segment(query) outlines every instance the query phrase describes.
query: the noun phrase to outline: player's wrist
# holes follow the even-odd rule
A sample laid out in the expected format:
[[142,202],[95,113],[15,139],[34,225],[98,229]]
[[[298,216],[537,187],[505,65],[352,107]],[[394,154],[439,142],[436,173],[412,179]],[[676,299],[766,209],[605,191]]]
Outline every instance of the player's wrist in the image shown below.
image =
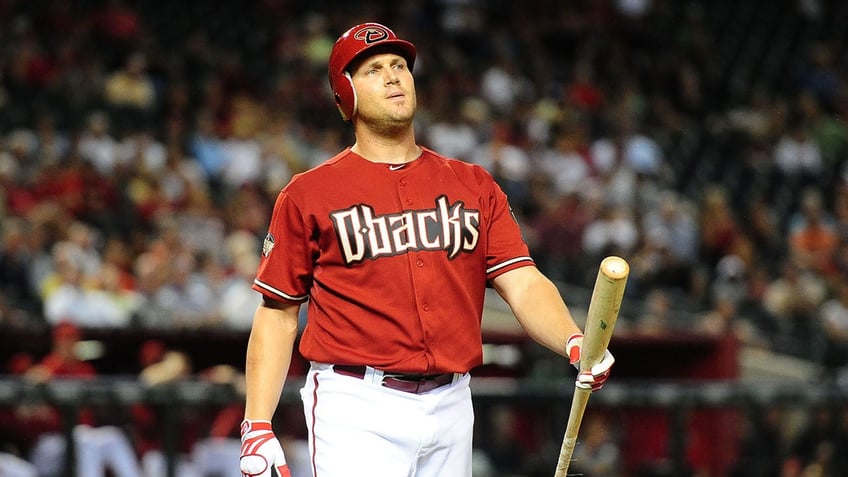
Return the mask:
[[272,431],[273,433],[272,422],[269,420],[259,420],[249,419],[245,418],[241,423],[241,435],[243,436],[249,432],[256,431]]

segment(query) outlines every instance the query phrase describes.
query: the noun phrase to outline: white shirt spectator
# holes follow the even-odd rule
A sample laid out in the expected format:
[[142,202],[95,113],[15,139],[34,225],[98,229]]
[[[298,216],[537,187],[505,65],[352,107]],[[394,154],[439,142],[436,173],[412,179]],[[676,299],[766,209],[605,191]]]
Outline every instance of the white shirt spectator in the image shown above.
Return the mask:
[[552,180],[554,189],[559,195],[566,195],[577,191],[583,181],[590,176],[591,171],[585,159],[578,152],[549,149],[542,153],[540,157],[540,165],[544,173]]
[[237,188],[245,184],[251,184],[256,182],[262,172],[262,152],[260,144],[256,140],[250,139],[241,139],[231,138],[222,142],[221,146],[227,158],[223,170],[223,179],[231,188]]
[[655,141],[647,136],[639,134],[634,134],[628,138],[625,142],[623,154],[626,161],[636,172],[654,176],[660,174],[663,164],[663,155],[660,147]]
[[161,172],[165,166],[167,158],[167,150],[165,146],[148,133],[140,133],[124,138],[116,147],[117,162],[120,164],[134,164],[134,168],[138,168],[153,173]]
[[92,163],[96,170],[102,174],[107,176],[112,173],[119,160],[117,152],[118,143],[110,133],[110,124],[108,116],[104,113],[100,112],[96,112],[88,117],[86,129],[81,134],[77,147],[77,151],[81,158]]
[[7,477],[38,477],[37,468],[31,463],[12,454],[0,452],[0,475]]
[[623,207],[613,207],[607,209],[605,213],[586,227],[583,237],[583,248],[587,253],[597,255],[603,253],[610,249],[625,252],[633,250],[639,239],[638,229],[629,210]]
[[663,242],[674,257],[684,263],[694,263],[697,259],[698,247],[699,243],[698,224],[692,207],[680,198],[672,191],[666,191],[661,194],[659,207],[648,210],[642,218],[642,228],[647,236],[660,237]]
[[439,152],[445,156],[467,161],[475,147],[479,145],[480,140],[475,129],[466,124],[459,122],[442,121],[434,123],[427,128],[426,137],[430,148]]
[[821,152],[818,145],[815,141],[810,140],[806,133],[799,129],[792,133],[783,135],[775,147],[774,152],[774,160],[777,167],[784,173],[790,175],[795,175],[801,173],[809,173],[816,174],[820,172],[823,166]]
[[46,299],[44,305],[45,317],[49,323],[55,324],[63,320],[68,320],[81,327],[90,328],[113,328],[124,327],[128,325],[131,317],[131,311],[123,307],[107,293],[101,290],[89,290],[70,284],[63,284]]
[[848,341],[848,300],[846,300],[848,288],[845,284],[840,286],[842,297],[835,297],[828,300],[821,306],[820,313],[824,327],[828,335],[836,339]]

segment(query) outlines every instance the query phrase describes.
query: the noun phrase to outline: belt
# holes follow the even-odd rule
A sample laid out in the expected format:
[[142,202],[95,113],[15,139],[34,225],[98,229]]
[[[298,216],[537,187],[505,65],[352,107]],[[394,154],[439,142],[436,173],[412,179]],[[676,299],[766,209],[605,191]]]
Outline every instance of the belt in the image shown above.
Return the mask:
[[[453,373],[435,374],[409,374],[385,372],[382,377],[381,382],[382,386],[407,393],[420,394],[430,391],[449,384],[453,383],[457,375]],[[367,367],[363,366],[341,365],[333,365],[333,369],[335,373],[360,379],[364,379],[366,375]]]

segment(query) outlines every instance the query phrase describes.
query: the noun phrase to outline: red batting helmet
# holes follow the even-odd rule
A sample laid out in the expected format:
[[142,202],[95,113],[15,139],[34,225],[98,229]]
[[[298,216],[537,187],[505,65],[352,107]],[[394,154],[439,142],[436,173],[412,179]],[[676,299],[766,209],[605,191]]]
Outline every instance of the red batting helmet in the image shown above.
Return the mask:
[[387,27],[378,23],[363,23],[353,27],[340,36],[335,43],[329,58],[329,82],[338,108],[344,120],[349,122],[355,114],[357,109],[357,99],[349,73],[347,70],[354,58],[375,47],[383,47],[398,54],[406,59],[409,69],[412,69],[416,55],[416,48],[412,43],[399,39],[393,31]]

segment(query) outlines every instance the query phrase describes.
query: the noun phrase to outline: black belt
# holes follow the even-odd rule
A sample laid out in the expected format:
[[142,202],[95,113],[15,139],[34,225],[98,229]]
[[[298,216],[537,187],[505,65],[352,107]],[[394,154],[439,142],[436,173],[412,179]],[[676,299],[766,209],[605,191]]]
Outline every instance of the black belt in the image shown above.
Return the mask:
[[[405,392],[416,394],[421,394],[452,383],[455,375],[453,373],[437,374],[408,374],[385,372],[382,381],[382,385],[389,388]],[[333,369],[336,373],[360,379],[364,378],[366,374],[366,366],[341,365],[333,365]]]

